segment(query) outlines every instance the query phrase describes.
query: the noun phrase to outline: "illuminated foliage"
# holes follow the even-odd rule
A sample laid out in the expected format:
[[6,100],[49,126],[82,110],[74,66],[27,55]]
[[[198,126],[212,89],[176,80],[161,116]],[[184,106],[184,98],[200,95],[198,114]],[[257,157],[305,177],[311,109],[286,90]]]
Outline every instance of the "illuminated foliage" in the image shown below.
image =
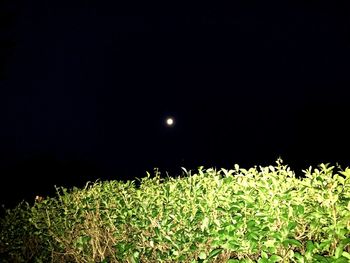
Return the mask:
[[350,169],[335,171],[334,167],[322,164],[316,169],[311,168],[305,171],[305,178],[298,179],[288,167],[278,160],[276,166],[254,167],[247,170],[235,165],[233,170],[220,170],[199,168],[195,173],[187,172],[176,178],[169,177],[164,178],[157,172],[139,180],[139,186],[133,181],[122,182],[116,181],[88,183],[84,189],[73,189],[57,188],[57,197],[45,198],[31,206],[24,202],[14,209],[6,211],[6,216],[1,220],[0,239],[0,255],[7,262],[26,262],[34,259],[38,262],[118,262],[309,262],[350,262]]

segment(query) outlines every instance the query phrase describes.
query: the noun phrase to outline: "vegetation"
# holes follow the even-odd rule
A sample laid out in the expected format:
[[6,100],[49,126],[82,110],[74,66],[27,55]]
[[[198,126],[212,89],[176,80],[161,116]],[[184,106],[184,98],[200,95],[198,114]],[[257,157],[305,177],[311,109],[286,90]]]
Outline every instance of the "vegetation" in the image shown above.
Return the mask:
[[220,170],[199,168],[198,172],[192,174],[184,169],[185,174],[176,178],[162,178],[158,172],[136,181],[120,182],[116,181],[88,183],[84,189],[74,189],[57,188],[57,197],[38,199],[33,205],[23,202],[13,209],[6,211],[6,216],[1,219],[0,232],[0,262],[204,262],[258,262],[262,263],[279,262],[350,262],[350,168],[343,170],[323,164],[316,169],[306,169],[304,178],[297,178],[290,168],[278,160],[276,166],[254,167],[247,170],[235,165],[233,170]]

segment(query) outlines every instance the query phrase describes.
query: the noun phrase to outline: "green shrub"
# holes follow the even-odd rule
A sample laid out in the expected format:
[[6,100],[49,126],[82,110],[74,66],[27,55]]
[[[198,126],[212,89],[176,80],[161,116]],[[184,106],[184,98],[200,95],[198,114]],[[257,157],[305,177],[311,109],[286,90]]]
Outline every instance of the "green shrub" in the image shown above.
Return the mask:
[[350,262],[350,168],[336,172],[328,165],[322,164],[317,168],[304,171],[306,177],[298,179],[288,167],[278,160],[276,166],[254,167],[247,170],[235,165],[233,170],[220,170],[199,168],[196,173],[186,172],[183,176],[162,178],[157,171],[153,177],[148,173],[146,177],[139,180],[138,186],[132,181],[122,182],[116,181],[88,183],[84,189],[74,189],[57,188],[57,195],[31,205],[23,202],[14,209],[6,211],[6,216],[1,219],[0,240],[0,256],[7,262],[261,262]]

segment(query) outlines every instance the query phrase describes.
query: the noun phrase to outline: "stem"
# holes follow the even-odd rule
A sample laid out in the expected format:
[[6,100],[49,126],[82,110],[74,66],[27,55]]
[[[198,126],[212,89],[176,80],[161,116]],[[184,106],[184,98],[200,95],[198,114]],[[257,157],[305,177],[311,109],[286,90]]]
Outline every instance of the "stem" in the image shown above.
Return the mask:
[[291,250],[291,246],[289,246],[289,247],[282,259],[282,262],[284,262],[284,261],[288,255],[290,250]]

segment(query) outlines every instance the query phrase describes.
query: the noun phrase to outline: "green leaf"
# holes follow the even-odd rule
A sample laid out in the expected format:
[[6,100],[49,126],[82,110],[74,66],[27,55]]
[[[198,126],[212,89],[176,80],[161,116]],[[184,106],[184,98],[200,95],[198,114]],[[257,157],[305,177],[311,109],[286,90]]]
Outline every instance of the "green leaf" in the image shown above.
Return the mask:
[[269,263],[269,260],[265,258],[260,258],[258,261],[258,263]]
[[253,220],[251,220],[247,222],[247,227],[250,228],[254,227],[256,224],[257,223]]
[[346,238],[346,239],[341,240],[341,242],[340,242],[338,247],[336,249],[335,254],[335,258],[337,259],[341,257],[345,246],[350,243],[350,238]]
[[346,239],[341,240],[340,244],[344,247],[348,244],[350,243],[350,238],[346,238]]
[[157,237],[161,236],[160,235],[160,231],[158,227],[155,227],[154,230],[156,234]]
[[294,255],[294,257],[298,259],[299,261],[304,262],[304,258],[299,252],[295,252]]
[[342,256],[350,260],[350,254],[348,252],[344,251],[343,250]]
[[259,236],[255,233],[253,232],[249,234],[247,235],[249,236],[247,236],[250,241],[258,241],[259,240]]
[[300,205],[297,206],[297,211],[299,215],[305,214],[304,213],[304,206]]
[[282,242],[285,247],[287,247],[289,245],[294,245],[300,247],[302,246],[302,243],[299,241],[295,239],[287,239]]
[[315,262],[325,263],[329,263],[329,261],[327,260],[328,259],[320,255],[317,254],[312,257],[318,261]]
[[261,252],[261,257],[264,259],[268,259],[268,254],[266,252],[262,251]]
[[319,244],[319,247],[321,250],[326,249],[328,250],[332,242],[331,240],[327,240],[322,242]]
[[337,259],[339,258],[343,255],[342,254],[344,247],[340,245],[340,246],[337,247],[335,253],[335,257],[334,255],[335,259]]
[[210,259],[216,256],[221,253],[223,249],[221,248],[217,248],[219,249],[215,249],[210,252],[207,259],[209,260]]
[[290,231],[294,229],[297,225],[297,223],[295,222],[290,222],[288,225],[288,230]]
[[91,237],[89,236],[84,236],[83,238],[82,236],[82,241],[85,246],[91,239]]
[[268,240],[264,242],[264,245],[267,247],[274,247],[275,245],[276,240],[272,239],[273,240]]
[[239,248],[240,248],[240,244],[236,243],[238,242],[232,241],[227,242],[229,243],[224,244],[224,248],[225,246],[228,250],[235,251]]
[[268,250],[270,254],[272,254],[277,253],[277,248],[275,247],[269,247]]
[[332,262],[333,263],[349,263],[349,260],[348,259],[344,257],[341,257]]
[[140,261],[140,257],[139,259],[140,253],[137,251],[135,251],[132,256],[131,261],[133,263],[139,263]]
[[306,243],[306,247],[307,251],[308,251],[312,252],[315,248],[315,246],[312,241],[307,241]]
[[273,263],[278,262],[283,259],[281,258],[283,257],[281,257],[277,255],[272,255],[269,259],[269,263]]
[[205,252],[200,252],[198,258],[199,256],[199,259],[203,260],[207,258],[207,257]]
[[186,259],[187,258],[183,255],[181,255],[178,259],[179,262],[184,262]]
[[205,217],[203,221],[201,226],[201,230],[203,231],[208,228],[209,222],[209,218],[207,217]]

